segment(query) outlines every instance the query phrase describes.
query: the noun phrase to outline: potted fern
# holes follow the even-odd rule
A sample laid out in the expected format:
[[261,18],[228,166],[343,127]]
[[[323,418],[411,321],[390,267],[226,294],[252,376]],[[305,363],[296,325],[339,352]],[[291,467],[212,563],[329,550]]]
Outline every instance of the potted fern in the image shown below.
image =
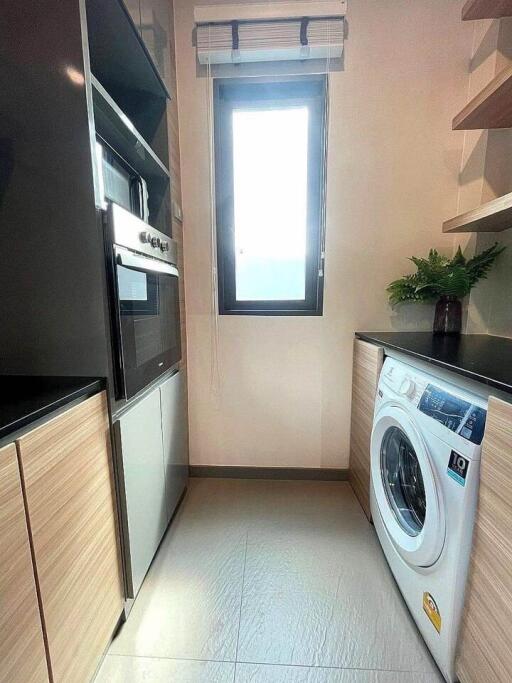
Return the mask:
[[461,330],[461,299],[467,295],[478,281],[485,278],[496,259],[505,248],[495,244],[467,261],[459,245],[455,256],[451,259],[438,253],[436,249],[431,249],[427,258],[412,257],[410,260],[416,265],[417,272],[391,282],[387,289],[390,302],[393,306],[403,302],[413,301],[420,302],[437,300],[433,328],[434,333],[449,334],[459,334]]

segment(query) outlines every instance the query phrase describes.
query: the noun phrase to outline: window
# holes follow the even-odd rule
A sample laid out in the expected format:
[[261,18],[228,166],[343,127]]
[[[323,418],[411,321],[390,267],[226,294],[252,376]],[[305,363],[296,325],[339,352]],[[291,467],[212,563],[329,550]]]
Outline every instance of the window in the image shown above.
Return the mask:
[[322,313],[322,209],[324,181],[324,158],[325,78],[316,76],[281,82],[264,82],[253,79],[217,80],[215,88],[215,142],[219,311],[225,314],[267,314],[318,315]]

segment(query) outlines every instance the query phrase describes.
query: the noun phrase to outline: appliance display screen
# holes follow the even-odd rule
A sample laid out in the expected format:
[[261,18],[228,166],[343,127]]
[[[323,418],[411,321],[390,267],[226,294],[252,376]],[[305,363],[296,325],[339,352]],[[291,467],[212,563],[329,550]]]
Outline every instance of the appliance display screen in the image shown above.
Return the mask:
[[464,438],[479,445],[482,441],[485,425],[486,411],[429,383],[422,396],[418,407],[420,411],[436,420],[452,431],[459,434]]

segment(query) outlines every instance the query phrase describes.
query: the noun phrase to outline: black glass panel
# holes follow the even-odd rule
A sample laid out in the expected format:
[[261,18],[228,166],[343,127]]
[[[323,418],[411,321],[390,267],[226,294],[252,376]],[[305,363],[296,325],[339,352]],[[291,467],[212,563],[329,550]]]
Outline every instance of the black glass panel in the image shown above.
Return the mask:
[[429,416],[432,417],[452,431],[456,432],[469,409],[471,404],[442,390],[434,385],[429,384],[423,394],[420,401],[419,410]]
[[178,281],[176,276],[150,271],[143,271],[117,265],[117,280],[119,303],[121,342],[123,359],[123,375],[126,397],[132,396],[179,360],[181,356]]
[[472,407],[459,433],[462,437],[476,444],[481,444],[485,430],[486,418],[486,411],[479,407],[472,406]]
[[476,444],[481,444],[485,427],[486,411],[433,385],[429,383],[421,398],[418,407],[420,411],[436,420],[452,431],[458,433],[464,438]]
[[384,486],[389,503],[398,522],[405,532],[411,536],[417,536],[422,530],[426,514],[426,499],[423,479],[419,462],[413,446],[404,432],[397,427],[390,427],[385,433],[381,447],[381,472]]

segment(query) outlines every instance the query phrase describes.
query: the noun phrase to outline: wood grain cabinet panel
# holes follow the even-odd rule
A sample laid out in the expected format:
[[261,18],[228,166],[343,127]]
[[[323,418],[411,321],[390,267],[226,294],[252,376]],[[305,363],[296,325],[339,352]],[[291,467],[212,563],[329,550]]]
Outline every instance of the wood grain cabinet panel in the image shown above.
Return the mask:
[[85,683],[91,679],[108,644],[123,608],[123,598],[115,510],[115,503],[106,397],[104,392],[92,397],[56,417],[21,438],[18,444],[37,571],[52,674],[55,683]]
[[16,448],[13,443],[0,449],[0,637],[0,683],[48,683],[48,671],[29,540]]
[[462,9],[462,20],[474,20],[492,18],[498,18],[512,16],[512,0],[467,0]]
[[382,367],[384,354],[382,347],[355,338],[354,345],[352,391],[351,424],[349,476],[352,487],[368,518],[370,519],[370,445],[375,399],[380,371]]
[[512,679],[512,648],[511,643],[512,619],[512,405],[491,396],[490,400],[482,452],[479,500],[474,532],[473,545],[456,668],[461,683],[509,683]]

